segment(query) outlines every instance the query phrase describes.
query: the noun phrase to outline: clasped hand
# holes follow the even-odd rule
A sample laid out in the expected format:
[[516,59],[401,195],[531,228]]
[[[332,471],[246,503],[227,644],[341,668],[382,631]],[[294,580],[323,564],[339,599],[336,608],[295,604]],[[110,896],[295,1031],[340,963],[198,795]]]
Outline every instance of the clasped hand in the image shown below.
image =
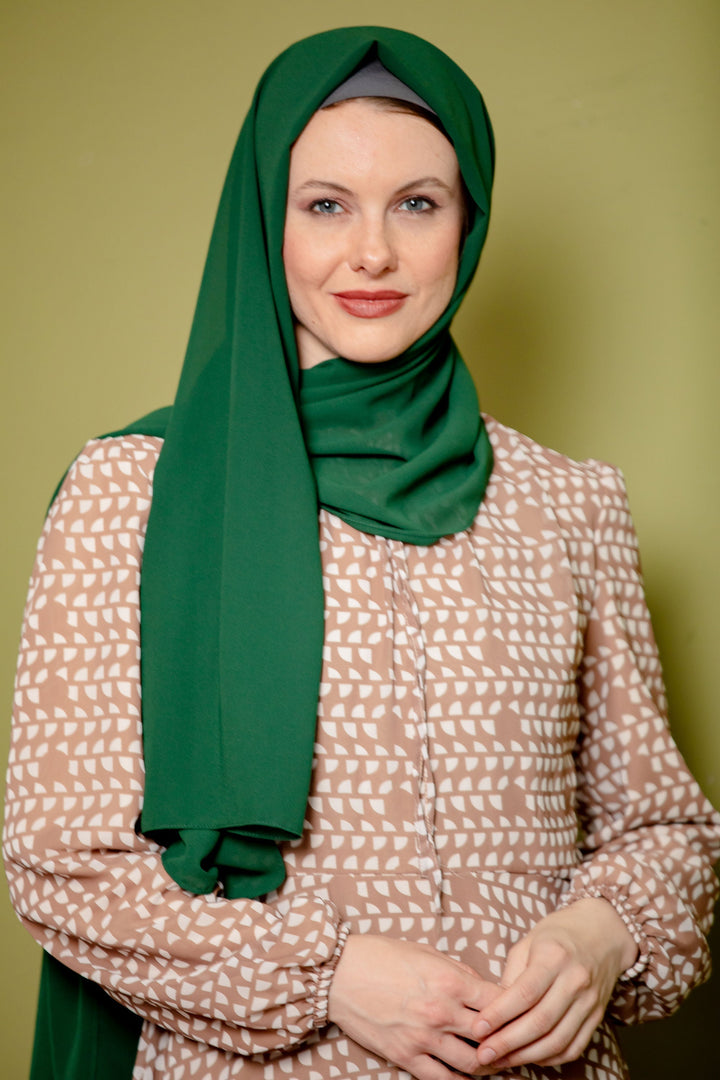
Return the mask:
[[361,1045],[408,1071],[417,1080],[456,1080],[458,1072],[480,1077],[522,1064],[557,1065],[580,1056],[602,1018],[618,975],[635,961],[636,944],[612,906],[602,899],[584,899],[541,920],[510,952],[500,984],[482,979],[473,969],[425,945],[370,935],[350,935],[330,989],[329,1018]]

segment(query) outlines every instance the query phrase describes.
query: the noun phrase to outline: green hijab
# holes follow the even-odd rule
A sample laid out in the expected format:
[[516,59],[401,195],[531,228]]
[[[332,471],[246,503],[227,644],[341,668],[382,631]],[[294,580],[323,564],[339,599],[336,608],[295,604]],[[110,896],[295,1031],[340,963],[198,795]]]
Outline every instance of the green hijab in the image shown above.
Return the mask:
[[[485,488],[492,461],[471,378],[449,335],[448,326],[472,278],[487,230],[493,154],[490,127],[481,97],[472,83],[443,53],[410,34],[379,28],[347,28],[305,39],[283,53],[262,77],[233,155],[216,219],[182,376],[157,468],[145,550],[142,586],[144,744],[147,771],[142,830],[163,843],[165,869],[192,892],[209,892],[221,881],[227,896],[260,896],[282,883],[285,868],[278,844],[301,835],[310,781],[323,636],[323,602],[317,519],[318,502],[364,531],[425,545],[471,525]],[[377,366],[330,360],[300,374],[281,254],[290,148],[321,101],[357,67],[376,57],[436,110],[456,150],[473,206],[452,301],[438,322],[402,356]]]
[[[311,771],[323,638],[323,600],[317,514],[322,505],[362,531],[424,545],[472,525],[493,464],[472,380],[450,336],[449,325],[473,277],[487,231],[494,156],[491,127],[481,96],[471,80],[440,50],[412,34],[376,26],[332,30],[300,41],[281,54],[262,76],[232,156],[214,227],[175,405],[123,430],[163,436],[145,545],[141,588],[143,719],[146,786],[140,829],[164,845],[164,868],[183,888],[198,894],[221,885],[229,898],[261,896],[282,883],[285,871],[279,844],[302,834]],[[444,314],[408,351],[389,362],[366,365],[335,358],[300,374],[282,259],[282,247],[290,147],[324,99],[353,72],[375,57],[434,109],[454,146],[469,197],[469,219],[454,293]]]

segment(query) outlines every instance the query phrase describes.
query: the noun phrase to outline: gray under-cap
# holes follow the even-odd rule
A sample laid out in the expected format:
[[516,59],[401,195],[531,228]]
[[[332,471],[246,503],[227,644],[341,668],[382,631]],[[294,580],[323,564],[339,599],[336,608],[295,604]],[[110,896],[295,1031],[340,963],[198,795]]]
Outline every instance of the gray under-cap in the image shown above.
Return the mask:
[[374,59],[353,74],[336,88],[321,104],[320,108],[353,98],[364,97],[387,97],[411,103],[434,115],[435,111],[416,93],[387,69],[378,59]]

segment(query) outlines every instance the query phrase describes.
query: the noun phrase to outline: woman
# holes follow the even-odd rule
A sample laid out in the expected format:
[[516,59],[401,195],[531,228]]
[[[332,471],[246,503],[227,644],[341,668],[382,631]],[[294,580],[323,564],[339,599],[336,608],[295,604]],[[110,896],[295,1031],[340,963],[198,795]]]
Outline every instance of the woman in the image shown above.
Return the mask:
[[[604,1011],[627,1021],[664,1014],[708,971],[704,938],[715,893],[711,864],[720,836],[720,821],[688,775],[666,731],[662,688],[622,483],[610,466],[569,461],[478,415],[476,392],[447,330],[474,273],[487,228],[493,159],[491,128],[477,89],[445,55],[414,36],[380,28],[350,28],[305,39],[280,56],[262,78],[235,151],[217,217],[180,386],[173,408],[87,446],[69,472],[49,513],[28,604],[19,676],[5,850],[16,910],[55,961],[45,965],[34,1075],[169,1077],[400,1077],[445,1080],[456,1074],[617,1078],[626,1074]],[[142,729],[140,725],[139,584],[142,559]]]

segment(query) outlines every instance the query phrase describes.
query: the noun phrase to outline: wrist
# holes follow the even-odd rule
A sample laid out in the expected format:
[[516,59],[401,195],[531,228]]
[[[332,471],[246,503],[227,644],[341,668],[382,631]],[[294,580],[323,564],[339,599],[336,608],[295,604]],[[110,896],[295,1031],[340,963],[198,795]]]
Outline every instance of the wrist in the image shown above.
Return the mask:
[[348,933],[345,938],[344,945],[335,965],[328,988],[327,1003],[327,1019],[329,1023],[335,1023],[342,1028],[344,1017],[344,1004],[352,979],[352,974],[355,964],[354,959],[358,945],[362,945],[362,935]]
[[638,958],[639,948],[623,919],[610,900],[603,897],[583,897],[570,904],[565,910],[572,910],[582,921],[586,920],[613,950],[617,958],[618,977],[633,966]]

